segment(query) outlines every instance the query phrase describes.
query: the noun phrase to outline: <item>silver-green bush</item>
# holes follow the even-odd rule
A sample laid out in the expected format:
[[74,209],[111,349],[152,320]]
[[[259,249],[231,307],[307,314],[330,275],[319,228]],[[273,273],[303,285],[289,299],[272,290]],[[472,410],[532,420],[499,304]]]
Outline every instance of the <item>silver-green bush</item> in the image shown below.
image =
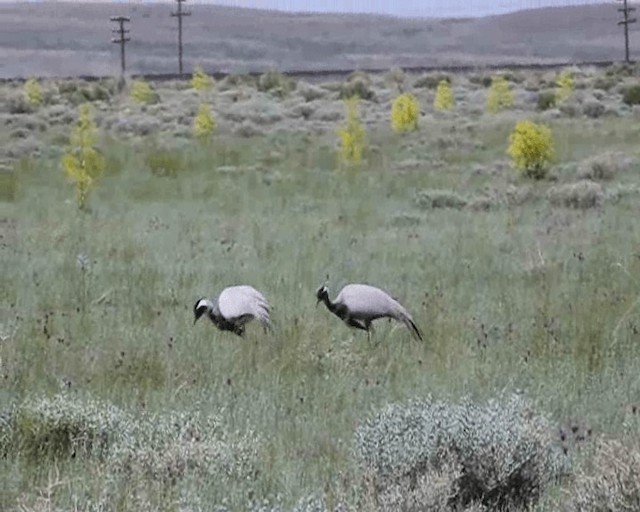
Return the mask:
[[364,470],[373,476],[376,492],[381,496],[387,496],[391,490],[396,493],[398,486],[416,489],[423,480],[433,480],[434,475],[448,475],[442,490],[448,498],[448,506],[454,507],[467,506],[476,501],[490,507],[527,506],[536,502],[546,485],[559,475],[567,461],[553,443],[551,426],[545,417],[534,412],[529,402],[520,395],[511,395],[479,404],[467,399],[458,404],[428,399],[408,403],[389,405],[376,416],[364,422],[356,431],[356,449],[357,457]]

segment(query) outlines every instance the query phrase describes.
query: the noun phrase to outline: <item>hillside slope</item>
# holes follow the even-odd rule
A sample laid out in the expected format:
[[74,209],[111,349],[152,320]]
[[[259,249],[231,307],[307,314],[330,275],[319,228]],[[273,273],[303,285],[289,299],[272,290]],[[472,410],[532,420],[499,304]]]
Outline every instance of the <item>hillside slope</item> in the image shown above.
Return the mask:
[[[542,9],[477,19],[451,20],[403,19],[371,15],[294,14],[204,5],[192,5],[193,16],[185,19],[185,55],[186,71],[198,62],[209,70],[242,71],[270,68],[289,69],[312,69],[354,67],[390,67],[394,65],[425,65],[516,62],[546,62],[570,60],[603,60],[620,58],[622,51],[622,36],[615,4]],[[131,42],[127,47],[128,70],[137,73],[172,72],[177,70],[177,37],[176,20],[169,15],[173,6],[165,4],[86,4],[56,3],[0,4],[0,77],[25,76],[59,76],[82,74],[113,74],[119,71],[119,46],[110,43],[112,24],[108,16],[119,14],[131,16]],[[632,27],[632,47],[639,39],[640,23]]]

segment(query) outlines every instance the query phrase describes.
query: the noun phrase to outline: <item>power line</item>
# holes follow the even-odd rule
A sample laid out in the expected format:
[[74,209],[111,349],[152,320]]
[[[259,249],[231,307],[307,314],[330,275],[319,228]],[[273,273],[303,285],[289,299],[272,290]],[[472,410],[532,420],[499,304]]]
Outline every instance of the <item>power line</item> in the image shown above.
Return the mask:
[[178,17],[178,45],[179,73],[182,77],[183,71],[183,57],[182,34],[182,18],[185,16],[190,16],[191,12],[182,10],[182,3],[187,0],[176,0],[177,4],[177,11],[170,13],[172,17]]
[[623,16],[623,20],[618,22],[618,25],[624,26],[625,48],[625,62],[630,64],[629,34],[629,25],[636,22],[638,20],[635,18],[631,19],[629,16],[631,12],[635,11],[635,8],[629,6],[627,0],[623,0],[623,7],[618,9],[619,12],[622,12]]
[[125,62],[125,43],[130,41],[130,38],[124,35],[130,33],[130,30],[124,28],[124,22],[130,22],[130,18],[123,16],[112,16],[109,21],[117,22],[120,28],[112,29],[112,33],[115,33],[119,35],[119,37],[113,37],[111,40],[112,43],[120,44],[121,52],[121,74],[123,77],[126,69]]

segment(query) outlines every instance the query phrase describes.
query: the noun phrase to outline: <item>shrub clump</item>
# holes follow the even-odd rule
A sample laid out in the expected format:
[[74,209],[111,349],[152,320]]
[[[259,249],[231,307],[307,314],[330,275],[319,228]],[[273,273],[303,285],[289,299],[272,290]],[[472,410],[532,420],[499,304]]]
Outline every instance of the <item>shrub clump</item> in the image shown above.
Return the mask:
[[451,110],[454,106],[455,102],[455,98],[449,82],[443,79],[438,85],[436,92],[434,101],[433,105],[436,110],[441,111],[447,111]]
[[194,70],[191,82],[192,87],[197,91],[205,91],[209,90],[213,87],[214,83],[213,78],[206,74],[206,72],[200,66],[196,66]]
[[257,454],[257,438],[251,433],[244,435],[228,433],[216,417],[186,412],[152,414],[136,417],[113,405],[88,396],[61,394],[51,397],[29,398],[14,408],[6,421],[0,422],[0,446],[9,456],[20,455],[39,460],[43,457],[57,458],[70,457],[97,458],[105,464],[110,474],[122,478],[135,485],[155,484],[161,487],[191,475],[205,476],[222,480],[245,479],[254,474]]
[[463,209],[468,203],[468,199],[454,191],[449,190],[427,189],[419,191],[415,194],[414,201],[415,205],[421,209],[451,208],[456,209]]
[[603,440],[598,443],[593,457],[587,467],[577,472],[571,492],[570,504],[573,511],[580,512],[619,512],[637,510],[640,504],[640,446],[636,441],[627,443],[615,440]]
[[34,398],[28,399],[17,407],[12,416],[10,423],[10,450],[31,459],[36,460],[42,457],[55,458],[74,456],[97,456],[103,458],[125,430],[131,426],[132,419],[118,408],[94,399],[71,399],[65,395],[57,395],[52,398]]
[[603,189],[599,184],[590,180],[582,180],[575,183],[560,185],[550,188],[547,195],[551,204],[555,206],[560,206],[577,209],[587,209],[597,207],[601,205],[605,196]]
[[599,181],[610,180],[620,173],[628,169],[632,161],[623,154],[612,152],[605,152],[605,153],[591,157],[581,162],[578,168],[578,178]]
[[494,114],[503,109],[511,108],[514,104],[514,98],[508,81],[504,78],[500,76],[495,76],[492,80],[491,85],[487,99],[487,112]]
[[636,105],[640,105],[640,85],[634,85],[626,88],[623,94],[623,102],[630,106]]
[[97,137],[97,130],[91,112],[90,104],[85,104],[80,107],[78,120],[70,135],[70,144],[62,158],[62,166],[67,177],[74,183],[76,190],[76,200],[78,208],[82,210],[86,207],[90,190],[94,187],[106,168],[106,161],[101,153],[96,149]]
[[548,174],[548,167],[554,155],[553,137],[550,129],[545,126],[534,123],[530,121],[519,121],[509,139],[510,144],[507,153],[512,159],[514,166],[523,172],[525,176],[536,179],[542,179]]
[[41,106],[44,102],[44,96],[42,90],[38,81],[32,78],[26,81],[24,87],[25,96],[28,103],[35,106]]
[[543,91],[538,94],[537,103],[537,109],[540,111],[545,111],[555,107],[557,102],[557,97],[556,93],[549,91]]
[[409,93],[404,93],[395,98],[392,103],[391,116],[391,124],[394,131],[398,133],[405,133],[417,130],[420,113],[420,105],[416,97]]
[[354,72],[349,77],[340,87],[339,95],[340,99],[348,100],[350,98],[356,96],[363,100],[370,101],[375,100],[375,93],[373,89],[370,77],[366,73],[358,72]]
[[445,81],[450,85],[452,81],[451,78],[448,74],[436,73],[438,74],[426,74],[416,80],[414,84],[414,88],[419,88],[436,89],[441,82]]
[[595,99],[585,102],[582,110],[584,115],[590,118],[598,118],[603,115],[605,111],[605,107],[603,103]]
[[209,104],[204,103],[199,106],[197,114],[194,119],[193,132],[194,137],[199,141],[203,143],[210,141],[216,127],[215,119]]
[[366,142],[366,130],[361,121],[358,113],[359,97],[355,96],[345,101],[346,109],[346,123],[338,129],[338,134],[340,143],[339,158],[340,168],[357,166],[362,162],[362,158]]
[[575,87],[574,82],[573,76],[570,71],[565,71],[560,74],[556,83],[557,87],[556,96],[558,103],[563,102],[570,98],[573,93]]
[[268,92],[278,97],[283,97],[285,96],[295,89],[295,82],[278,71],[271,70],[263,74],[258,78],[257,89],[262,92]]
[[179,151],[157,147],[149,151],[145,158],[145,163],[153,175],[159,177],[168,177],[175,178],[184,169],[185,165],[183,156]]
[[136,102],[142,104],[153,104],[158,103],[160,99],[158,94],[154,91],[150,84],[142,80],[136,80],[132,83],[131,90],[131,98]]
[[[565,469],[566,459],[554,445],[551,425],[545,417],[534,412],[529,402],[518,394],[479,404],[466,399],[459,404],[429,399],[402,404],[389,405],[374,417],[364,422],[356,432],[356,454],[365,474],[369,474],[379,503],[405,489],[427,488],[437,485],[441,487],[440,499],[448,505],[435,510],[457,510],[475,503],[498,510],[532,506],[538,500],[545,487]],[[396,509],[404,509],[401,502]],[[411,498],[405,494],[401,499]]]

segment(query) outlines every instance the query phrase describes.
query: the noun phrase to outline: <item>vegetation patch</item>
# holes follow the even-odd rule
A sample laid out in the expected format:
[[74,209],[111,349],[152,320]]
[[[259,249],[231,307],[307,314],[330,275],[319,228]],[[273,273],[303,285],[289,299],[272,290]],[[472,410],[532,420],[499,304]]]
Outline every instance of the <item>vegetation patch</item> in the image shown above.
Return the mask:
[[601,185],[591,180],[583,180],[573,183],[555,186],[550,188],[547,195],[551,205],[577,209],[584,209],[595,208],[601,206],[605,197],[604,191]]
[[431,493],[435,501],[446,507],[440,510],[453,510],[479,502],[493,510],[515,507],[529,507],[537,502],[545,488],[567,469],[567,462],[562,454],[554,445],[551,425],[548,419],[534,410],[531,404],[520,395],[502,397],[485,403],[476,403],[468,399],[458,403],[428,399],[387,406],[377,415],[363,423],[356,432],[356,454],[364,472],[371,475],[375,492],[385,501],[391,495],[403,505],[407,500],[414,501],[417,493]]

